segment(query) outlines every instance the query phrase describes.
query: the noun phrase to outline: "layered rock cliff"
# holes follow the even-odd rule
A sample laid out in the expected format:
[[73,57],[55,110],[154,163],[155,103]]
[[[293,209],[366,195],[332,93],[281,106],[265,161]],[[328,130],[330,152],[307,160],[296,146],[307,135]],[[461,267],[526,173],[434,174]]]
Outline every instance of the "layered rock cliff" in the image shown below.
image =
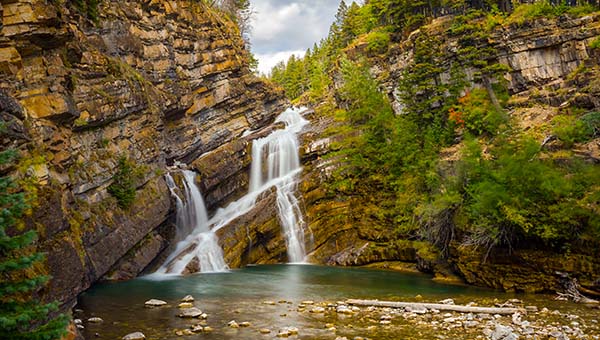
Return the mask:
[[[285,104],[282,93],[255,77],[248,69],[247,52],[236,25],[224,15],[195,1],[102,1],[96,22],[89,20],[69,3],[29,0],[25,1],[1,0],[0,5],[0,116],[8,128],[2,139],[2,148],[17,148],[22,155],[20,163],[8,170],[27,188],[37,193],[37,201],[25,227],[38,230],[38,248],[48,256],[40,271],[51,275],[52,279],[41,295],[70,304],[76,295],[107,274],[113,278],[135,277],[167,246],[173,232],[171,199],[162,175],[173,162],[193,164],[201,175],[201,184],[209,209],[222,205],[247,189],[247,141],[238,141],[244,131],[261,129],[270,123]],[[107,190],[118,170],[118,158],[124,158],[132,167],[136,197],[130,208],[120,208],[117,201]]]
[[[312,130],[305,135],[304,152],[305,171],[301,188],[306,206],[307,219],[314,234],[314,251],[311,255],[311,261],[333,265],[366,265],[397,261],[403,262],[400,267],[434,273],[440,278],[451,279],[457,274],[468,283],[514,291],[540,292],[559,289],[555,271],[571,273],[590,288],[598,277],[600,266],[595,249],[572,249],[570,253],[557,254],[553,251],[521,250],[508,254],[502,251],[492,253],[486,261],[484,254],[456,246],[451,253],[448,261],[441,260],[426,243],[403,239],[385,217],[386,201],[394,202],[402,198],[384,198],[385,193],[374,188],[373,192],[341,198],[328,188],[333,180],[331,174],[344,160],[331,155],[338,149],[344,136],[336,132],[349,133],[334,116],[325,102],[312,119]],[[505,66],[509,71],[504,74],[510,97],[508,104],[512,120],[526,130],[532,131],[541,141],[552,138],[549,126],[552,118],[574,107],[597,111],[600,107],[598,100],[600,88],[597,80],[600,75],[600,51],[589,46],[600,34],[600,15],[596,14],[579,18],[539,19],[520,25],[501,26],[492,31],[485,45],[477,47],[482,50],[492,49],[496,52],[488,58]],[[371,74],[377,78],[388,95],[397,114],[402,115],[403,106],[396,91],[403,73],[413,60],[415,41],[421,34],[427,33],[439,39],[443,62],[441,79],[450,79],[451,66],[460,56],[457,52],[461,36],[448,34],[451,17],[435,19],[431,24],[414,32],[397,44],[393,44],[385,55],[371,56]],[[598,163],[600,139],[575,146],[573,152],[587,162]],[[358,60],[368,55],[365,43],[359,41],[345,51],[349,56]],[[459,158],[461,143],[441,153],[442,163],[450,164]],[[483,86],[473,81],[472,76],[475,70],[465,69],[465,73],[474,86]],[[335,78],[337,88],[341,87],[341,77]]]

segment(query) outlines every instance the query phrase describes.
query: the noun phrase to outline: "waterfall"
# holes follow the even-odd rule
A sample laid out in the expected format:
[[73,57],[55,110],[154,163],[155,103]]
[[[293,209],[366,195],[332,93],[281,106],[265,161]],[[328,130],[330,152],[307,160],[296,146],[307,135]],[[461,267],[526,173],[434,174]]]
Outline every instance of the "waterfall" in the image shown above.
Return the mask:
[[[192,171],[184,170],[182,188],[184,198],[180,198],[179,189],[170,174],[165,175],[166,181],[171,193],[174,197],[176,201],[176,211],[177,217],[176,221],[178,246],[176,250],[166,262],[164,266],[158,270],[158,273],[180,274],[184,272],[188,264],[193,261],[197,261],[200,272],[217,272],[226,270],[228,268],[223,258],[223,252],[219,245],[217,236],[210,230],[208,217],[204,201],[195,181],[196,174]],[[172,262],[173,255],[181,254],[183,250],[184,254],[180,261]],[[189,244],[191,243],[198,244],[195,248],[190,251]]]
[[286,241],[289,262],[303,262],[305,258],[305,249],[304,232],[305,224],[297,197],[295,195],[298,179],[301,169],[298,152],[299,144],[297,135],[308,122],[300,115],[301,109],[287,109],[275,120],[285,124],[285,129],[276,130],[266,137],[253,141],[249,193],[223,208],[218,209],[213,217],[208,220],[201,195],[194,181],[195,173],[188,171],[184,172],[184,201],[177,194],[177,188],[172,178],[167,177],[167,183],[177,202],[177,222],[178,234],[187,235],[177,246],[176,250],[169,256],[157,273],[178,274],[184,273],[189,264],[196,259],[200,264],[200,271],[219,271],[227,268],[215,233],[235,219],[250,211],[255,205],[259,195],[270,188],[276,187],[278,214]]
[[[304,222],[298,200],[295,195],[296,190],[297,178],[301,170],[298,152],[299,146],[297,135],[308,122],[296,110],[287,110],[279,116],[277,121],[284,122],[286,129],[278,130],[263,138],[254,141],[252,149],[252,161],[250,187],[250,192],[261,192],[266,186],[275,185],[277,193],[277,205],[280,219],[286,241],[289,262],[303,262],[306,255],[304,237]],[[266,159],[266,170],[263,164]]]

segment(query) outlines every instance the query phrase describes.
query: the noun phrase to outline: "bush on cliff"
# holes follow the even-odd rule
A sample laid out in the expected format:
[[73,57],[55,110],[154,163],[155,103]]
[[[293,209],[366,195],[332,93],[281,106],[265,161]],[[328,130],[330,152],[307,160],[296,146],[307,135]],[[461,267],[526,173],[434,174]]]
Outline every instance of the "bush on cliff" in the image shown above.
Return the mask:
[[[16,186],[10,177],[0,177],[0,339],[23,340],[48,340],[59,339],[66,333],[67,319],[64,315],[53,318],[53,314],[57,309],[58,303],[43,304],[33,298],[37,290],[48,280],[48,276],[40,276],[34,273],[33,267],[43,259],[43,255],[34,251],[32,245],[37,234],[33,231],[18,234],[15,229],[18,221],[22,216],[27,207],[25,196]],[[4,165],[14,157],[15,153],[9,150],[0,152],[0,165]]]
[[123,209],[128,209],[132,204],[136,197],[135,178],[133,166],[129,160],[125,156],[121,156],[118,161],[118,169],[113,178],[113,183],[108,188],[108,192],[117,199],[118,205]]

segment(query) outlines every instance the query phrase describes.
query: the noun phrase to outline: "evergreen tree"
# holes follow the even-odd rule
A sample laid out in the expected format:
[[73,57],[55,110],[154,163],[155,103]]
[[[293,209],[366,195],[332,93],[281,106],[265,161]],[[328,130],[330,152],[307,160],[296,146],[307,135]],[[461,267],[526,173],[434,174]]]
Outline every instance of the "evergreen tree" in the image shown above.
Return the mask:
[[[35,290],[47,281],[49,277],[41,276],[30,277],[26,272],[37,262],[41,261],[44,256],[40,253],[30,253],[27,248],[31,245],[36,236],[35,232],[31,231],[12,237],[8,232],[8,228],[13,228],[27,207],[24,194],[17,191],[15,183],[8,177],[0,177],[0,335],[0,339],[23,340],[49,340],[58,339],[66,333],[67,318],[63,315],[53,319],[49,315],[57,310],[57,303],[41,304],[31,297]],[[0,165],[4,165],[15,157],[15,153],[11,150],[0,152]]]

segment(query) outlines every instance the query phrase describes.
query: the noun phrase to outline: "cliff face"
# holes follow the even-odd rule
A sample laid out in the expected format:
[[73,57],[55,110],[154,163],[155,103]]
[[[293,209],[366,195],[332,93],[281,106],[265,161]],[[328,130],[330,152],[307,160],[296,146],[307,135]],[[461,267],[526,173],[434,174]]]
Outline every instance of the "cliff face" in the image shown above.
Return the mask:
[[[456,273],[469,283],[508,290],[539,292],[558,289],[555,271],[563,271],[575,275],[584,285],[591,286],[599,277],[600,263],[594,250],[572,249],[572,253],[558,254],[553,252],[521,250],[510,254],[493,253],[485,262],[483,254],[458,247],[451,252],[449,261],[441,260],[431,253],[425,243],[399,239],[394,226],[381,217],[384,211],[382,193],[373,188],[373,192],[341,199],[327,190],[333,180],[331,173],[345,160],[333,158],[331,152],[338,149],[343,135],[332,133],[333,127],[345,124],[331,115],[318,114],[312,120],[312,130],[306,133],[303,144],[305,169],[301,189],[306,207],[307,218],[314,235],[314,250],[310,256],[314,262],[335,265],[365,265],[389,261],[405,262],[401,266],[433,273],[440,278],[452,278]],[[597,111],[600,107],[599,103],[600,51],[589,46],[600,34],[600,14],[574,19],[562,17],[557,20],[540,19],[518,26],[499,27],[491,33],[486,46],[480,49],[492,48],[496,51],[492,58],[510,69],[505,75],[510,96],[509,103],[511,119],[524,129],[532,132],[541,141],[550,136],[549,126],[552,119],[563,110],[574,107]],[[407,39],[390,47],[386,55],[371,58],[372,72],[387,93],[397,114],[402,114],[402,104],[396,93],[401,75],[413,59],[415,39],[425,30],[440,40],[444,63],[440,79],[450,79],[450,64],[458,58],[457,51],[460,37],[444,34],[450,24],[450,18],[440,18],[421,30],[413,32]],[[598,150],[600,140],[596,139],[588,143],[575,146],[573,152],[587,162],[600,163]],[[441,160],[449,164],[458,159],[461,145],[442,151]],[[346,51],[354,59],[367,55],[366,44],[358,43]],[[464,73],[471,77],[475,70],[466,69]],[[342,80],[334,77],[338,88]],[[331,110],[316,108],[319,113]],[[341,128],[342,134],[347,134],[348,129]]]
[[[137,275],[167,246],[172,231],[170,194],[162,176],[167,166],[176,161],[193,164],[201,174],[201,185],[210,209],[223,204],[247,189],[248,144],[238,140],[244,131],[259,129],[271,123],[285,103],[282,94],[252,75],[248,68],[243,43],[235,24],[195,1],[102,1],[97,23],[90,22],[69,5],[37,0],[20,1],[2,0],[0,4],[1,27],[0,36],[0,118],[7,123],[8,131],[2,138],[2,148],[17,148],[23,156],[17,166],[9,169],[22,183],[38,191],[38,202],[26,227],[37,229],[39,237],[38,248],[47,253],[47,261],[40,271],[49,273],[53,278],[43,294],[49,298],[67,302],[110,271],[113,278],[125,278]],[[137,197],[130,209],[121,209],[107,190],[117,170],[119,157],[126,157],[133,166]]]

